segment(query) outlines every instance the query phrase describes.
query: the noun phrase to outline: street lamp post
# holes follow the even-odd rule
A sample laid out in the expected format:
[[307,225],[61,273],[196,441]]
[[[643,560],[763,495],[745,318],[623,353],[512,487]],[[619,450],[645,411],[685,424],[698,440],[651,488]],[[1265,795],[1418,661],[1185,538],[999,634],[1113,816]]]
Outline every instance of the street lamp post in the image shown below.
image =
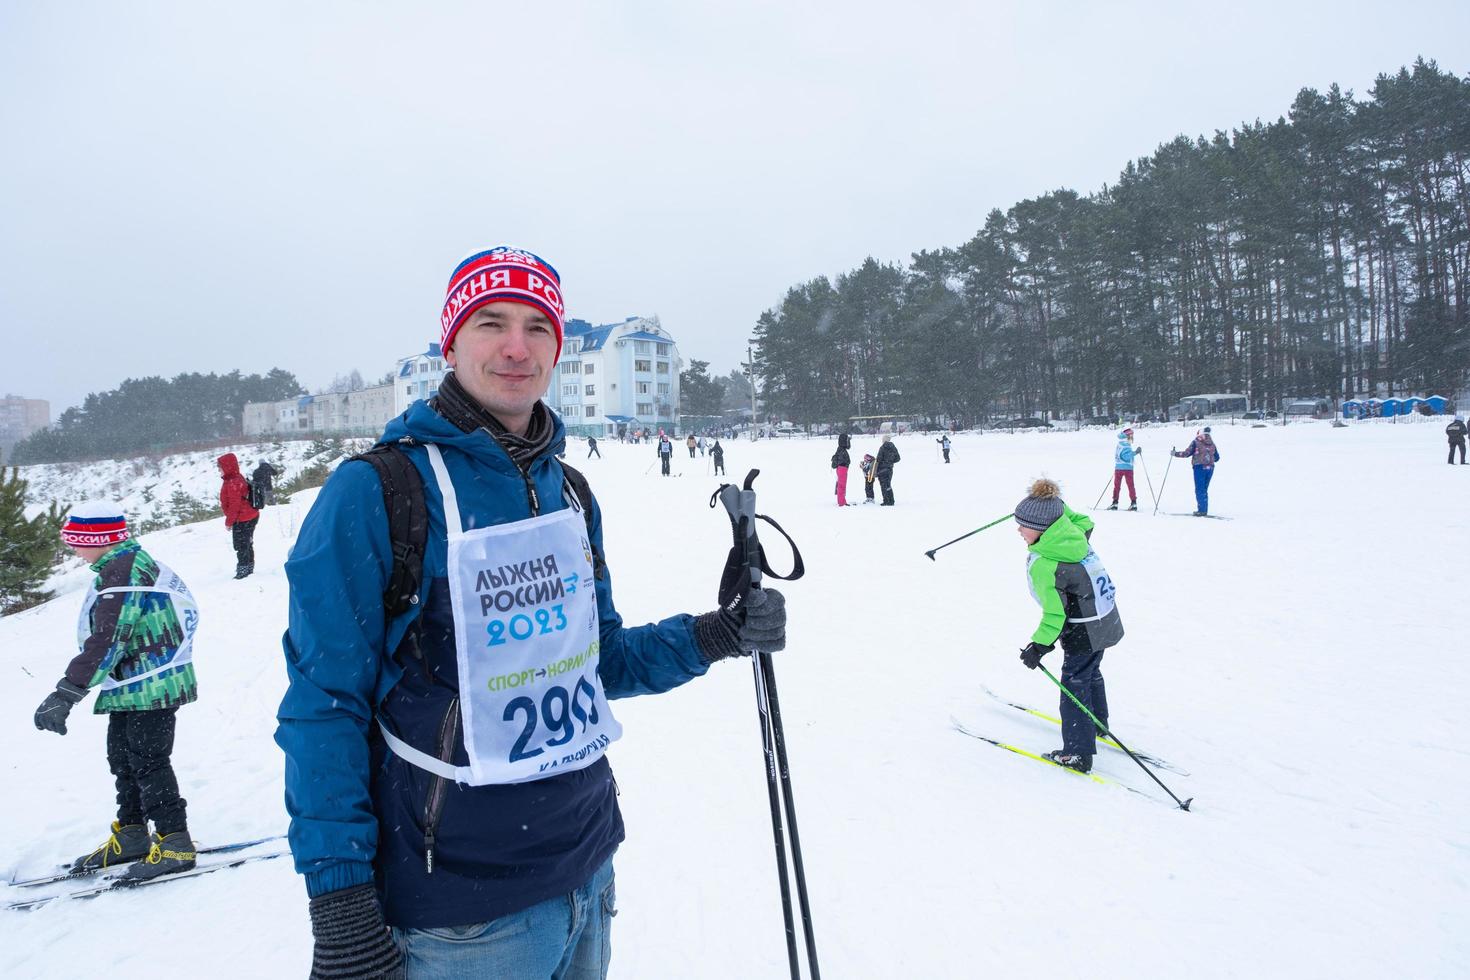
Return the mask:
[[751,431],[752,441],[756,440],[756,408],[757,404],[756,391],[756,377],[754,369],[752,348],[750,344],[747,345],[748,374],[751,390]]

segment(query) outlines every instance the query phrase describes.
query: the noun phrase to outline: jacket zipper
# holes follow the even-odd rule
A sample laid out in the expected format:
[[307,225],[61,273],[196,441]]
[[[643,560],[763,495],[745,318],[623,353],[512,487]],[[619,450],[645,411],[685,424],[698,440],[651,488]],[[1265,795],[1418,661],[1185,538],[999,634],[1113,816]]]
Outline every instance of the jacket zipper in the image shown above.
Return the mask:
[[[425,813],[425,851],[426,873],[432,875],[437,826],[440,819],[449,782],[445,777],[434,775],[432,780]],[[438,746],[438,758],[446,764],[450,763],[457,734],[459,713],[459,698],[452,699],[441,727]]]

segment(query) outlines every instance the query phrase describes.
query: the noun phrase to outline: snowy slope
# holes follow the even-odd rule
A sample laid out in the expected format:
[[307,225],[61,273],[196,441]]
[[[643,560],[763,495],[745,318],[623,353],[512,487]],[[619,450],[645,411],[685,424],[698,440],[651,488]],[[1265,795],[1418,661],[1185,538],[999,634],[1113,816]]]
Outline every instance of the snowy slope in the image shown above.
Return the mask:
[[[1055,729],[990,701],[981,688],[1054,710],[1055,688],[1016,659],[1038,616],[1023,579],[1024,549],[1008,522],[927,559],[923,551],[1011,510],[1034,475],[1054,476],[1078,509],[1089,508],[1111,471],[1113,432],[960,435],[949,467],[926,436],[900,436],[895,508],[832,506],[829,440],[729,445],[726,460],[732,479],[759,465],[761,502],[802,544],[809,576],[790,587],[790,645],[777,662],[823,973],[834,978],[1029,976],[1458,978],[1470,963],[1463,913],[1470,905],[1467,752],[1456,736],[1464,671],[1461,609],[1470,581],[1460,554],[1470,536],[1470,467],[1446,467],[1440,426],[1222,428],[1212,509],[1233,521],[1101,512],[1094,542],[1117,583],[1127,639],[1105,659],[1114,726],[1127,742],[1181,764],[1193,776],[1162,775],[1195,809],[1180,813],[1122,755],[1099,756],[1098,771],[1164,801],[1089,782],[953,733],[950,718],[1039,752],[1060,745]],[[612,972],[615,978],[784,977],[785,955],[749,663],[741,660],[666,696],[616,703],[626,736],[611,750],[630,836],[617,858],[619,904]],[[273,714],[284,684],[279,645],[286,595],[280,565],[309,494],[261,519],[256,577],[238,583],[222,522],[150,534],[144,543],[189,580],[203,609],[197,656],[202,701],[180,711],[176,765],[200,843],[285,830]],[[0,916],[0,974],[10,977],[302,976],[310,955],[304,891],[287,861],[273,861],[142,892]],[[0,812],[0,871],[33,873],[96,844],[112,814],[101,719],[78,711],[66,739],[34,731],[30,716],[67,661],[84,571],[70,570],[51,604],[0,621],[0,719],[12,805]],[[603,443],[604,460],[581,461],[607,511],[607,548],[620,610],[630,624],[712,605],[728,524],[706,505],[717,482],[679,450],[680,479],[643,475],[654,449]],[[1173,426],[1139,432],[1153,486],[1162,485],[1167,449],[1192,433]],[[1188,468],[1176,460],[1165,488],[1164,511],[1192,510]],[[787,567],[780,544],[768,540],[775,568]]]
[[[328,454],[313,453],[319,444],[309,440],[249,443],[185,453],[79,463],[38,464],[19,468],[27,484],[28,517],[46,508],[53,499],[65,506],[95,496],[121,503],[131,522],[164,519],[169,514],[171,495],[179,491],[209,506],[219,506],[220,477],[216,458],[228,452],[235,453],[247,478],[261,460],[270,461],[281,473],[274,483],[279,486]],[[343,440],[348,454],[370,445],[371,440]]]

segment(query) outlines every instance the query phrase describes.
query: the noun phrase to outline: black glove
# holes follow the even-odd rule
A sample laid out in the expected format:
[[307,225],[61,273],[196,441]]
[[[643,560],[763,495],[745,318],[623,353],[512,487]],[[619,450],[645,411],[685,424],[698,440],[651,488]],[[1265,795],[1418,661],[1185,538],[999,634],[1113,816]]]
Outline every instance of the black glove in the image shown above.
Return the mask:
[[777,652],[785,648],[786,611],[784,594],[774,589],[750,589],[734,612],[726,607],[696,617],[694,624],[696,643],[704,660],[708,663],[734,656],[749,655],[753,650],[762,653]]
[[67,734],[66,720],[72,707],[83,699],[87,693],[87,689],[79,687],[64,678],[57,685],[56,690],[45,698],[35,712],[34,721],[38,730],[51,731],[63,736]]
[[1039,666],[1044,655],[1054,649],[1055,644],[1042,645],[1032,641],[1021,652],[1020,658],[1028,669],[1035,669]]
[[1141,455],[1142,451],[1143,451],[1141,447],[1134,449],[1134,455]]
[[310,980],[401,980],[404,976],[402,953],[392,941],[373,885],[366,884],[329,893],[310,900],[309,910],[314,941],[313,959]]

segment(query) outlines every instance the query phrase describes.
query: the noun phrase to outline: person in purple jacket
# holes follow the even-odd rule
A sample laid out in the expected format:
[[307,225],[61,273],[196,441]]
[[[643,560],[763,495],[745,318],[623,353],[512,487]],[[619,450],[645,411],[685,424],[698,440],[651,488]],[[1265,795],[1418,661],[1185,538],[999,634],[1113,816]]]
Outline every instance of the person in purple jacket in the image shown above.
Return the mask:
[[1210,427],[1206,425],[1184,451],[1171,450],[1172,456],[1192,459],[1194,481],[1197,509],[1192,516],[1204,517],[1208,516],[1208,488],[1213,476],[1214,467],[1221,457],[1216,445],[1213,441]]

